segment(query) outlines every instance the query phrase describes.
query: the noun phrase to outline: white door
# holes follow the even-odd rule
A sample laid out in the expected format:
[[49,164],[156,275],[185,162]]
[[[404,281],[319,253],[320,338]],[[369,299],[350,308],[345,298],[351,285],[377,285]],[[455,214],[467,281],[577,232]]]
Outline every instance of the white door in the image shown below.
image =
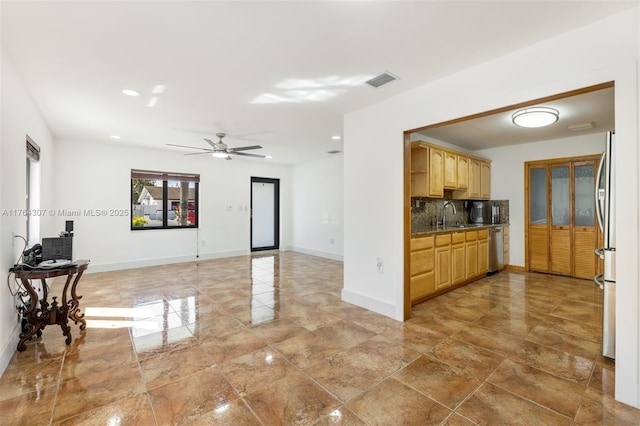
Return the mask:
[[252,251],[260,250],[275,249],[279,247],[279,212],[278,208],[279,202],[279,181],[276,179],[258,178],[252,177],[251,204],[252,211],[251,218],[251,247]]

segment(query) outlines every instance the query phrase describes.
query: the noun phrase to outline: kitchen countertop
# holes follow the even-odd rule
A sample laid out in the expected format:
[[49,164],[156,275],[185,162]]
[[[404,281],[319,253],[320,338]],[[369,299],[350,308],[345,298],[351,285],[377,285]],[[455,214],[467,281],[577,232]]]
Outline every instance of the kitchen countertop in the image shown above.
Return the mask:
[[478,229],[489,228],[497,226],[509,226],[509,223],[485,224],[476,224],[475,223],[471,224],[448,225],[444,228],[442,225],[434,226],[429,226],[422,230],[418,232],[412,232],[411,237],[414,238],[439,233],[453,232],[458,231],[474,229]]

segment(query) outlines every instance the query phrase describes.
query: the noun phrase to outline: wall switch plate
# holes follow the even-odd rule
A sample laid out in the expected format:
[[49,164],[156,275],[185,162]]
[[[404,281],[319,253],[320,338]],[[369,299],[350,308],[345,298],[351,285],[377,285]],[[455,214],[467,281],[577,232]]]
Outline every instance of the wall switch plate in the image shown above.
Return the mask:
[[383,259],[381,257],[377,257],[376,260],[376,265],[378,273],[383,273],[384,271]]

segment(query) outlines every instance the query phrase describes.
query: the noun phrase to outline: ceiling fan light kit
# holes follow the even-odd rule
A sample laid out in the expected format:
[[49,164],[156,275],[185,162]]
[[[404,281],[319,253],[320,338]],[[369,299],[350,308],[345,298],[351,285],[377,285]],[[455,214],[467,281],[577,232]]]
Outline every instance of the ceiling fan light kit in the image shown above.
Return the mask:
[[558,121],[559,117],[559,112],[553,108],[545,107],[529,107],[531,108],[526,108],[516,111],[512,116],[512,122],[516,125],[521,127],[532,128],[544,127],[552,124]]

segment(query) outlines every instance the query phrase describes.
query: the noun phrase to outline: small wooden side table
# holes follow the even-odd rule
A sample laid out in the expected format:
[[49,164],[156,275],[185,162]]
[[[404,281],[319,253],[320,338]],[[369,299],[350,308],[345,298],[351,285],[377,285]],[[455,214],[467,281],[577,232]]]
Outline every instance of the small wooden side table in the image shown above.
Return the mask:
[[[30,298],[29,305],[22,315],[27,321],[17,346],[18,351],[26,350],[25,342],[33,337],[36,333],[40,334],[46,325],[58,324],[62,328],[63,334],[66,338],[65,342],[68,346],[72,340],[68,318],[72,319],[75,324],[81,323],[80,330],[84,330],[86,326],[84,314],[80,312],[79,300],[83,296],[78,296],[76,290],[81,277],[90,262],[86,260],[79,260],[73,266],[57,268],[44,269],[20,270],[14,271],[16,278],[20,279]],[[52,302],[48,300],[49,292],[46,282],[47,278],[54,278],[61,276],[67,276],[61,295],[62,300],[59,304],[56,296],[52,296]],[[41,280],[43,295],[39,297],[30,280]]]

